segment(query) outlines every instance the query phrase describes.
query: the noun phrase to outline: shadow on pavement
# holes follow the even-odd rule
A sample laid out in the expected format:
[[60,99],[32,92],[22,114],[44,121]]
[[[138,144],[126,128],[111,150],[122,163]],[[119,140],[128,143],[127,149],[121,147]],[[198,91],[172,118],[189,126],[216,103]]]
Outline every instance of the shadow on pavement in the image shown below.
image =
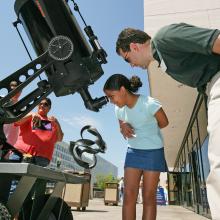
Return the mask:
[[83,211],[74,209],[71,209],[71,211],[78,212],[100,212],[101,213],[108,212],[110,211],[100,210],[87,210]]

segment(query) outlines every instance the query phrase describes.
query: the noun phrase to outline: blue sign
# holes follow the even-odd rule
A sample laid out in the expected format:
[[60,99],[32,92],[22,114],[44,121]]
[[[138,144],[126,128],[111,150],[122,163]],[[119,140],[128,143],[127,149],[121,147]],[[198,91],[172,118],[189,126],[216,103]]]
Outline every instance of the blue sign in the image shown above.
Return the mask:
[[164,190],[160,185],[157,189],[156,200],[157,198],[157,205],[166,205],[166,202]]

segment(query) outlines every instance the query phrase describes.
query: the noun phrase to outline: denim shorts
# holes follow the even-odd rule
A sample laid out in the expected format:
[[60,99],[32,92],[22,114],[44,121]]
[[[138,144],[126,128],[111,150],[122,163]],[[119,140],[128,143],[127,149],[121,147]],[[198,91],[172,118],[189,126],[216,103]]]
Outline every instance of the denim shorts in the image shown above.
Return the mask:
[[164,152],[164,148],[148,150],[139,149],[129,148],[128,147],[127,152],[124,167],[125,168],[135,168],[148,171],[153,171],[166,172],[168,171],[167,164],[165,158]]

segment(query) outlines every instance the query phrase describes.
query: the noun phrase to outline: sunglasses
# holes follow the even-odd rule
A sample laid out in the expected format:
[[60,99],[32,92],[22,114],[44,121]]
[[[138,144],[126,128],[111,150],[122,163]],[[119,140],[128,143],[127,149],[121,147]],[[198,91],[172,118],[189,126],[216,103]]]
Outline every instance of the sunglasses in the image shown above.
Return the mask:
[[49,104],[47,102],[43,102],[38,105],[41,106],[41,105],[47,107],[49,107]]

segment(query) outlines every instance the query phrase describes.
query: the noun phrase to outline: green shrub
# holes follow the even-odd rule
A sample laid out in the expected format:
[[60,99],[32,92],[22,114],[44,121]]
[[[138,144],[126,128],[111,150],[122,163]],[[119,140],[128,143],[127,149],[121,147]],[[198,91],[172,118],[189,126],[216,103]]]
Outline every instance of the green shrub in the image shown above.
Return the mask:
[[96,183],[97,187],[103,190],[104,190],[105,186],[105,185],[107,182],[118,183],[118,180],[111,174],[107,174],[109,175],[97,175],[96,178]]

